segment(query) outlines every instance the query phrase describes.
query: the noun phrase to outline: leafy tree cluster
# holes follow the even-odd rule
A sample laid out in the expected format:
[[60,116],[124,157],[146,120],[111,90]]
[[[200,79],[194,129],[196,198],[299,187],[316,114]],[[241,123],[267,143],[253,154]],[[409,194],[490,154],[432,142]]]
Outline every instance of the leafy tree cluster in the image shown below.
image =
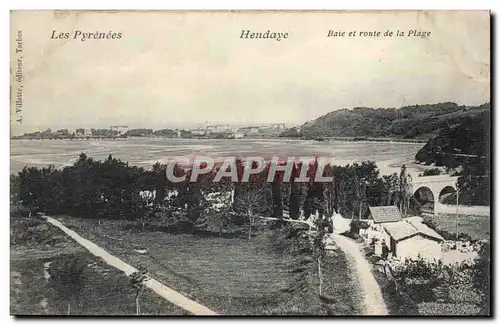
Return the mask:
[[79,217],[100,218],[133,219],[137,216],[143,203],[139,195],[139,189],[151,187],[154,181],[152,173],[110,157],[104,161],[97,161],[82,153],[79,158],[72,166],[68,166],[61,169],[56,169],[52,166],[40,168],[26,166],[17,176],[17,195],[22,204],[28,207],[32,213],[38,210],[51,214],[64,213]]
[[177,137],[177,132],[174,130],[170,129],[166,128],[168,129],[164,129],[156,130],[152,133],[156,136],[165,137],[170,138]]
[[153,130],[151,129],[129,129],[125,134],[126,136],[137,137],[151,136],[153,134]]

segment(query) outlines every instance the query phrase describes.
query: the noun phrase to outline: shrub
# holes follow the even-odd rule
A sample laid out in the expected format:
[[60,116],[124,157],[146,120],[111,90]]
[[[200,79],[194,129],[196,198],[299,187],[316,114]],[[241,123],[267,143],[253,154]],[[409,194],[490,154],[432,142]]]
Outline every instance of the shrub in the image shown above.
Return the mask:
[[362,229],[367,229],[369,226],[367,222],[366,221],[358,220],[353,220],[350,224],[350,233],[352,234],[359,235],[359,230]]
[[441,173],[441,169],[437,168],[430,168],[432,169],[427,169],[423,172],[422,176],[431,176],[440,175]]
[[84,272],[87,265],[87,261],[85,257],[78,256],[71,258],[66,257],[62,259],[54,261],[50,266],[49,271],[50,276],[49,281],[50,285],[62,299],[67,301],[67,314],[70,315],[71,311],[71,304],[73,300],[78,299],[80,294],[84,287],[86,278]]

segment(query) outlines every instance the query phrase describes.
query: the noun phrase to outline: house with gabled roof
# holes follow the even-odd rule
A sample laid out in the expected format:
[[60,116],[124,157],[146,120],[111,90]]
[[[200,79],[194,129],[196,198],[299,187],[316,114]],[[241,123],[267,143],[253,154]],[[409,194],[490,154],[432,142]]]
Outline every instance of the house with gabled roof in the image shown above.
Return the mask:
[[415,218],[407,218],[402,221],[391,223],[386,223],[383,227],[385,231],[389,236],[389,249],[393,254],[395,256],[401,259],[410,259],[414,260],[420,258],[429,261],[437,261],[441,260],[443,256],[442,247],[441,243],[445,240],[438,233],[424,224],[419,220]]
[[369,226],[367,240],[371,242],[374,238],[378,245],[385,243],[392,254],[401,259],[415,259],[420,258],[431,261],[442,259],[442,249],[441,244],[444,239],[434,230],[423,224],[421,217],[415,217],[403,218],[399,210],[396,206],[382,206],[378,207],[369,207],[369,211],[368,222]]
[[368,211],[367,220],[369,227],[366,231],[366,239],[368,242],[377,241],[380,245],[380,243],[385,242],[388,246],[391,239],[382,226],[388,223],[399,222],[403,219],[401,214],[399,210],[396,206],[378,206],[374,207],[370,206]]
[[399,210],[396,206],[378,206],[376,207],[369,207],[369,219],[372,219],[374,223],[380,223],[397,222],[402,220],[402,216]]

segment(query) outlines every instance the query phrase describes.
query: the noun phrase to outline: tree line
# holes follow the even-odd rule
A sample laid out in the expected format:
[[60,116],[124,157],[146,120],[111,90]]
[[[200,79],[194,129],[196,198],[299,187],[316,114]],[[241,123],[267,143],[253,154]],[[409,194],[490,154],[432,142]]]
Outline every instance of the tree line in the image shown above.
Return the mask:
[[[174,175],[178,177],[187,176],[183,182],[177,183],[171,182],[166,176],[166,165],[158,163],[148,170],[141,167],[132,166],[111,156],[101,162],[82,153],[73,165],[58,169],[52,166],[41,168],[27,166],[16,175],[11,175],[11,202],[28,207],[32,213],[39,211],[48,214],[66,214],[82,218],[144,220],[158,218],[177,222],[194,231],[197,225],[209,222],[224,224],[214,216],[224,216],[226,222],[249,223],[256,216],[270,216],[283,219],[287,212],[290,218],[297,219],[302,215],[306,219],[312,215],[331,216],[335,211],[346,217],[356,218],[365,216],[369,206],[397,205],[404,210],[410,208],[411,186],[405,169],[399,174],[381,176],[375,162],[369,161],[342,166],[326,165],[323,176],[333,176],[333,182],[326,183],[314,182],[305,183],[283,182],[283,172],[277,171],[273,182],[267,182],[270,164],[260,173],[251,175],[248,183],[233,183],[227,178],[222,178],[220,182],[213,182],[218,168],[209,173],[201,175],[196,183],[188,181],[192,170],[175,166]],[[307,175],[313,180],[318,166],[317,160],[307,168]],[[244,166],[243,160],[237,159],[237,173],[240,180],[243,174]],[[292,178],[299,176],[302,164],[294,164]]]

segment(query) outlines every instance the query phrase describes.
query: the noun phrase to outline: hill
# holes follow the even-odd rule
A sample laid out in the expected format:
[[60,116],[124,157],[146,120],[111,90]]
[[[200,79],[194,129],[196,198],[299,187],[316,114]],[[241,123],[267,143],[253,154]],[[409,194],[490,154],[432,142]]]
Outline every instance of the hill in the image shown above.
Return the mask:
[[489,162],[490,146],[490,110],[485,110],[476,115],[464,116],[458,124],[441,129],[438,135],[430,139],[418,152],[415,157],[416,161],[450,167],[455,167],[468,161]]
[[[455,169],[455,174],[459,176],[458,182],[460,185],[459,203],[469,205],[490,205],[490,186],[491,182],[490,175],[490,141],[491,130],[490,123],[491,115],[489,110],[483,110],[479,114],[475,115],[464,116],[458,124],[440,130],[439,134],[429,140],[416,154],[415,161],[427,164],[434,164],[437,166],[445,166],[446,168]],[[456,196],[453,192],[444,202],[448,204],[455,204],[456,200]]]
[[490,103],[471,107],[463,106],[450,102],[436,104],[406,106],[398,109],[394,108],[375,108],[358,107],[351,109],[343,109],[334,111],[320,117],[313,121],[305,123],[299,132],[294,128],[286,130],[280,136],[289,137],[304,137],[308,138],[329,137],[365,137],[378,138],[427,139],[438,134],[440,130],[448,128],[458,123],[466,117],[472,117],[489,110]]

